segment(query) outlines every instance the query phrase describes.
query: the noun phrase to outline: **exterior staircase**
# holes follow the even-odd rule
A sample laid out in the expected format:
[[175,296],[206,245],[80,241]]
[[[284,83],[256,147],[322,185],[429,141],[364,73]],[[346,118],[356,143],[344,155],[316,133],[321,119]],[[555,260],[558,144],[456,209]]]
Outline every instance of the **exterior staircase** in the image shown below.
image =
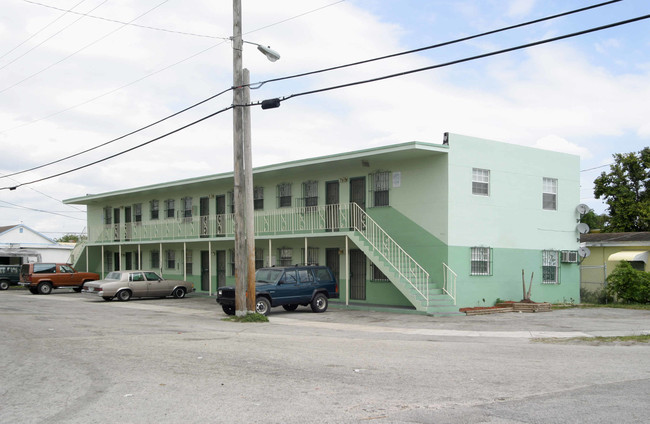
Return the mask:
[[460,314],[454,298],[455,292],[455,278],[454,281],[454,290],[450,292],[451,285],[447,285],[448,268],[445,264],[445,286],[439,287],[430,281],[429,273],[425,270],[392,239],[380,226],[357,205],[353,204],[351,210],[351,221],[354,231],[349,237],[374,264],[414,306],[417,310],[434,316],[455,315]]

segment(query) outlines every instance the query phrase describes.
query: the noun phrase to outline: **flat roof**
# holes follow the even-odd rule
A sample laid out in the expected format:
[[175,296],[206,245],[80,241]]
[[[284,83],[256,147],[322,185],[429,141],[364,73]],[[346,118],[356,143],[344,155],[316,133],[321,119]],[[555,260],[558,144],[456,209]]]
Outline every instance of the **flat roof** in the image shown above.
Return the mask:
[[[366,149],[292,161],[253,168],[253,174],[270,174],[286,172],[287,169],[298,169],[308,167],[312,169],[327,168],[333,163],[357,162],[365,159],[369,160],[385,156],[389,156],[395,159],[405,159],[421,157],[425,154],[435,155],[449,153],[448,145],[412,141],[404,143],[370,148]],[[153,192],[158,190],[229,179],[233,179],[233,172],[215,174],[143,186],[96,194],[88,194],[84,196],[62,200],[66,204],[87,204],[112,197],[145,192]]]

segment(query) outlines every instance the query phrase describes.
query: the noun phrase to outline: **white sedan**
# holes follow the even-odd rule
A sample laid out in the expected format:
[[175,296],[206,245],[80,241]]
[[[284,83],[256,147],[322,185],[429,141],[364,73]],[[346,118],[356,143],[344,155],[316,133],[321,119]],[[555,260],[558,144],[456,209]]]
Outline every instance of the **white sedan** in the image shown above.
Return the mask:
[[105,279],[85,283],[82,292],[88,294],[97,295],[108,301],[115,298],[121,301],[127,301],[132,297],[163,297],[172,296],[176,298],[183,298],[186,294],[195,290],[193,283],[180,280],[167,280],[160,277],[157,273],[152,271],[133,270],[131,271],[114,271],[109,273]]

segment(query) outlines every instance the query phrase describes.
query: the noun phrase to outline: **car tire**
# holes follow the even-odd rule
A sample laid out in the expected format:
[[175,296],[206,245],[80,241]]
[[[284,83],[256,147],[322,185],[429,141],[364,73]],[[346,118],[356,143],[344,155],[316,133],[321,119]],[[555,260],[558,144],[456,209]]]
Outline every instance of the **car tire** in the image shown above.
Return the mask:
[[6,290],[8,289],[10,285],[9,281],[5,280],[1,280],[0,283],[0,290]]
[[228,315],[235,315],[235,309],[233,306],[229,305],[222,305],[223,312]]
[[288,305],[283,305],[283,309],[290,312],[293,311],[295,311],[299,305],[297,304],[286,304]]
[[108,301],[112,300],[112,297],[108,296],[104,296],[102,297],[104,301]]
[[311,308],[313,312],[317,313],[321,313],[326,311],[328,307],[328,301],[327,296],[326,296],[322,293],[317,293],[312,300],[311,304]]
[[255,312],[262,315],[267,316],[269,313],[271,308],[271,304],[267,297],[258,297],[256,300],[255,308]]
[[180,288],[176,288],[173,292],[173,297],[179,299],[181,299],[185,297],[185,293],[186,293],[185,289],[182,287],[178,287]]
[[30,294],[31,293],[36,295],[37,293],[38,295],[38,290],[37,288],[29,287]]
[[40,283],[37,288],[39,294],[46,295],[51,294],[52,290],[52,285],[49,283]]
[[121,290],[116,294],[117,300],[125,302],[131,299],[132,294],[130,290]]

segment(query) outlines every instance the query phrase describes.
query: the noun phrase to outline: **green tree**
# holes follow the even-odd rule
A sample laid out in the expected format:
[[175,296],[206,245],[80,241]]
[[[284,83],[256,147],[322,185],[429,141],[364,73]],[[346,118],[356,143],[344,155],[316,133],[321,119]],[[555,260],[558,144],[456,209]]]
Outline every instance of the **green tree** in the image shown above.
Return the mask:
[[597,199],[603,198],[608,206],[608,216],[607,223],[604,229],[607,232],[623,232],[650,231],[650,147],[646,147],[637,153],[617,154],[613,155],[615,163],[611,165],[609,174],[604,172],[594,181],[594,194]]
[[606,214],[602,214],[598,215],[592,210],[591,210],[581,218],[581,222],[586,223],[589,227],[591,231],[598,230],[602,230],[605,228],[605,224],[608,218]]
[[650,273],[636,270],[626,261],[622,261],[607,278],[607,290],[610,295],[616,295],[619,299],[630,302],[640,303],[644,304],[650,302]]
[[59,238],[54,241],[61,243],[75,243],[79,242],[79,236],[74,234],[67,234]]

